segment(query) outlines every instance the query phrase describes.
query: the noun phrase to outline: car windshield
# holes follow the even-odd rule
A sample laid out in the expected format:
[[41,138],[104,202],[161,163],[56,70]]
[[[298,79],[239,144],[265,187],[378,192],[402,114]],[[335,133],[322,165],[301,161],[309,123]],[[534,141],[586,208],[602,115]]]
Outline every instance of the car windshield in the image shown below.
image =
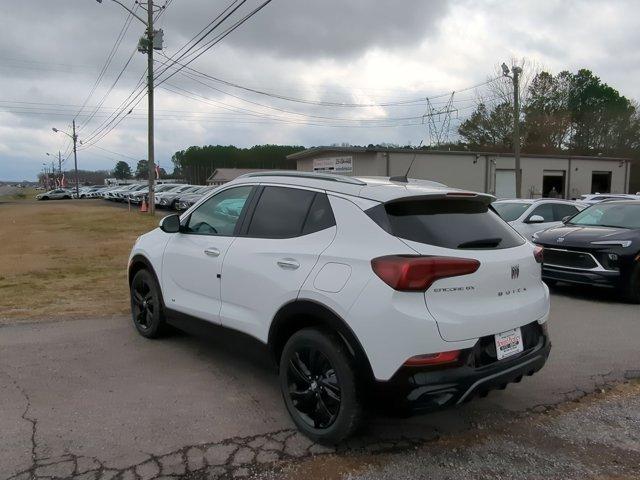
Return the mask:
[[492,204],[492,206],[502,219],[508,222],[516,220],[518,218],[529,208],[530,204],[526,203],[518,202],[497,202]]
[[636,229],[640,228],[640,204],[636,203],[601,203],[592,206],[579,213],[570,220],[567,224],[571,225],[612,227],[623,228]]

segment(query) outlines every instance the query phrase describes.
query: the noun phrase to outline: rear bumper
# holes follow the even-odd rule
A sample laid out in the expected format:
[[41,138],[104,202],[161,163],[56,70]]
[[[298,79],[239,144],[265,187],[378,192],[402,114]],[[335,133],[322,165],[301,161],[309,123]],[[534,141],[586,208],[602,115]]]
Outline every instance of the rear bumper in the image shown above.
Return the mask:
[[480,366],[474,366],[472,358],[477,357],[479,348],[486,348],[486,343],[483,347],[480,340],[475,348],[465,351],[466,364],[462,366],[443,368],[437,370],[412,367],[402,367],[388,382],[378,382],[376,396],[381,402],[380,407],[402,414],[422,413],[461,404],[477,396],[485,396],[491,390],[504,389],[508,383],[517,383],[525,376],[533,375],[543,367],[549,355],[551,344],[545,328],[539,326],[540,330],[536,344],[514,357]]
[[620,272],[607,270],[589,270],[567,269],[559,267],[545,266],[543,263],[542,272],[542,276],[543,280],[551,280],[579,284],[584,284],[612,288],[618,287],[620,283]]

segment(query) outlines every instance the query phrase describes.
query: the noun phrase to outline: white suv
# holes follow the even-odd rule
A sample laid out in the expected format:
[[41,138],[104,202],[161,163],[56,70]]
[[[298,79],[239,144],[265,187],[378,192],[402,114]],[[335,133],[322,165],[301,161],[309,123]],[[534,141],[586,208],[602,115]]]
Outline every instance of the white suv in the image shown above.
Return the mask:
[[572,217],[588,206],[571,200],[542,198],[543,199],[521,199],[499,200],[494,202],[492,206],[499,215],[523,236],[528,239],[532,239],[534,234],[556,226],[560,226],[567,217]]
[[158,228],[138,238],[131,253],[129,264],[132,315],[137,332],[146,337],[160,336],[169,324],[190,330],[189,323],[205,321],[244,332],[267,344],[279,368],[280,383],[285,405],[299,429],[311,438],[322,443],[336,443],[352,433],[361,421],[363,409],[377,405],[404,412],[423,411],[459,404],[532,374],[544,366],[550,349],[546,326],[549,309],[549,293],[541,278],[541,250],[522,238],[489,208],[492,196],[444,187],[431,182],[402,183],[383,179],[356,178],[295,172],[244,175],[212,192],[182,214],[166,216]]

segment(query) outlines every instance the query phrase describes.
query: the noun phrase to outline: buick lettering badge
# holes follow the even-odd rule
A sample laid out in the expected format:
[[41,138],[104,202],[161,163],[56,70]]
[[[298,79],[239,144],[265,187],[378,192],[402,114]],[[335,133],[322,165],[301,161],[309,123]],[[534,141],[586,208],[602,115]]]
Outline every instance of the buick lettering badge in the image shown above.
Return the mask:
[[518,278],[519,276],[519,265],[514,265],[512,266],[511,267],[511,279],[514,280]]
[[559,237],[557,240],[558,243],[560,243],[564,242],[565,238],[564,240],[564,237]]

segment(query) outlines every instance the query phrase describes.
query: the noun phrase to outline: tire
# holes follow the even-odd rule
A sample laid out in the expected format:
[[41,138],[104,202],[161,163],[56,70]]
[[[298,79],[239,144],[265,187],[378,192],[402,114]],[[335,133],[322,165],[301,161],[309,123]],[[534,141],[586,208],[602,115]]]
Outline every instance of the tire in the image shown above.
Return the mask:
[[165,320],[160,289],[153,275],[147,270],[144,269],[137,272],[132,280],[130,290],[132,321],[139,334],[146,338],[157,338],[163,336],[167,331],[168,327]]
[[63,199],[71,199],[71,197],[69,196],[64,196]]
[[44,201],[49,200],[49,197],[45,197],[47,196],[43,197],[40,199]]
[[307,328],[294,333],[285,344],[280,360],[279,374],[281,390],[286,408],[299,430],[315,442],[326,445],[335,445],[352,435],[361,424],[363,411],[357,385],[355,364],[345,345],[337,335],[313,328]]
[[626,296],[627,300],[632,303],[636,304],[640,304],[640,265],[636,265],[631,273],[629,285],[627,289]]

